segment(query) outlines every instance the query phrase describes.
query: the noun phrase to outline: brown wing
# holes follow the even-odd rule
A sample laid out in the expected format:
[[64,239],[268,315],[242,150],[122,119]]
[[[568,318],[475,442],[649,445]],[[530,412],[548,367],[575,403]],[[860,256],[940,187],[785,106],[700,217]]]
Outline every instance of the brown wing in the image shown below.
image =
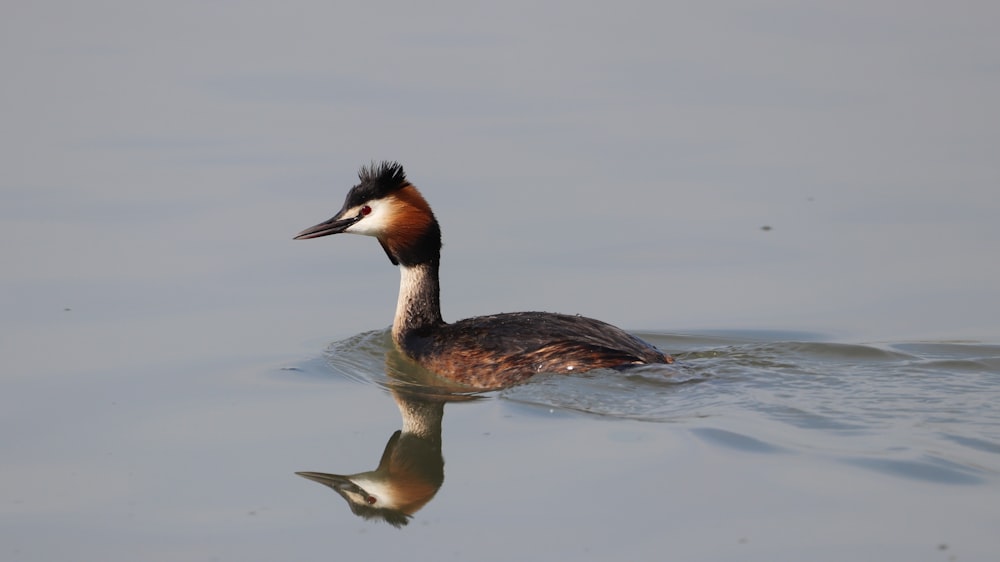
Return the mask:
[[670,357],[644,341],[612,325],[586,317],[540,312],[523,312],[477,317],[442,326],[426,336],[415,334],[406,342],[407,354],[438,374],[474,386],[495,388],[517,383],[538,372],[581,372],[597,368],[615,368],[639,364],[673,362]]

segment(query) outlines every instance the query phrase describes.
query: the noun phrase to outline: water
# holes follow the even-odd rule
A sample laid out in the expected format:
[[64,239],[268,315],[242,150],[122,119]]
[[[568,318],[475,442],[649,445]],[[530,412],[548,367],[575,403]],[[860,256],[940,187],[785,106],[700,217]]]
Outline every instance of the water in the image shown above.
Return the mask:
[[[805,560],[996,560],[1000,508],[998,402],[1000,323],[1000,207],[998,38],[993,5],[729,3],[505,3],[489,5],[174,2],[155,5],[111,2],[10,3],[0,19],[0,170],[0,560],[87,560],[552,559]],[[585,314],[639,333],[679,358],[673,368],[539,378],[526,385],[484,395],[435,386],[419,372],[402,367],[386,345],[399,277],[374,241],[355,236],[292,242],[293,234],[334,214],[362,163],[400,159],[444,227],[443,310],[446,319],[525,309]],[[334,492],[294,472],[356,473],[373,469],[402,421],[403,411],[439,411],[444,482],[402,528],[356,517]]]
[[[808,334],[795,340],[775,339],[776,334],[738,334],[666,335],[642,334],[646,339],[675,352],[677,364],[642,367],[628,371],[598,370],[572,376],[542,374],[526,384],[482,395],[528,405],[613,419],[668,423],[712,444],[750,452],[805,454],[886,472],[906,478],[949,484],[985,484],[1000,475],[1000,385],[1000,346],[964,343],[932,343],[861,345],[808,341]],[[449,394],[455,399],[478,396],[458,386],[448,389],[446,381],[436,381],[397,360],[386,329],[362,334],[330,346],[327,359],[335,373],[389,389]],[[742,428],[753,427],[752,435]]]

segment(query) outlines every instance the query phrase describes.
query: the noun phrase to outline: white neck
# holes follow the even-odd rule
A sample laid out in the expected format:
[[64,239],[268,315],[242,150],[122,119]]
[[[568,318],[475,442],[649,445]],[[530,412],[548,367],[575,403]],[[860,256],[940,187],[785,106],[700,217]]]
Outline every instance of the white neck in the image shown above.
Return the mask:
[[400,266],[401,277],[399,294],[392,332],[393,338],[398,345],[402,344],[404,336],[410,331],[443,323],[440,310],[438,269],[438,265],[436,261],[412,266]]
[[440,442],[441,436],[444,401],[426,401],[419,399],[411,399],[397,392],[394,396],[402,418],[402,432],[411,434],[434,441]]

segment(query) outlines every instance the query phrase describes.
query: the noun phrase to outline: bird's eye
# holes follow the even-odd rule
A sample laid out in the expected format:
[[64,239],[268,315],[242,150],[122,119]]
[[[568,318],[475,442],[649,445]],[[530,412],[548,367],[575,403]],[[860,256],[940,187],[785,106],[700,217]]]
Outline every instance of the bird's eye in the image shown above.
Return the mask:
[[375,504],[377,500],[376,499],[374,496],[367,496],[366,498],[366,502],[370,505]]
[[369,215],[372,211],[371,207],[367,205],[364,205],[360,210],[360,214],[361,216],[365,216]]

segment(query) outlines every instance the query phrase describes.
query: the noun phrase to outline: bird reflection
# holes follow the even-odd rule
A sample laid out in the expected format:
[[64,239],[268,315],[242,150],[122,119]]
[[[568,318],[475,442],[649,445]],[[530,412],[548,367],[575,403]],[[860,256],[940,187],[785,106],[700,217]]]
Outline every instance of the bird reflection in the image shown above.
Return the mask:
[[373,470],[352,474],[335,474],[316,472],[295,472],[300,476],[327,486],[343,497],[354,514],[366,519],[383,520],[398,528],[407,524],[412,516],[434,497],[444,481],[444,461],[442,451],[441,433],[444,405],[450,401],[466,401],[477,397],[466,390],[436,379],[434,375],[416,366],[394,350],[387,354],[386,367],[390,382],[389,389],[399,409],[402,419],[402,428],[393,433],[386,445],[377,467]]

